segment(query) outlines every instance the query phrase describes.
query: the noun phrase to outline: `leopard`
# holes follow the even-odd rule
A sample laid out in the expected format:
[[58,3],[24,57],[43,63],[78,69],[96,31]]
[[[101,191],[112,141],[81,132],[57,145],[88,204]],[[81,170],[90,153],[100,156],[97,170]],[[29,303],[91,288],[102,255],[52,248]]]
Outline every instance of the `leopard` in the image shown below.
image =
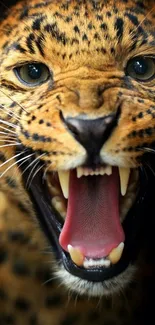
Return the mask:
[[0,1],[3,11],[0,22],[0,325],[146,325],[154,314],[154,275],[155,271],[154,246],[155,122],[155,8],[153,0],[20,0],[7,6],[6,2]]

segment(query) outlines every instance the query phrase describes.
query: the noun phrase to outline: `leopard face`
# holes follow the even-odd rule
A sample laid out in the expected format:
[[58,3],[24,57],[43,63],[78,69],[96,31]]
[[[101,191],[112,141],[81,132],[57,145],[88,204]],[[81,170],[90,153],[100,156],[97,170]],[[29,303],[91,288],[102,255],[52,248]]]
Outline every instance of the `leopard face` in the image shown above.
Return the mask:
[[[118,290],[129,282],[138,267],[138,257],[142,247],[139,238],[143,231],[143,221],[144,217],[143,201],[146,202],[141,181],[141,171],[149,164],[148,159],[154,151],[155,141],[155,77],[155,32],[153,27],[155,19],[153,1],[118,1],[77,1],[47,1],[34,0],[30,2],[22,1],[10,10],[5,21],[1,23],[0,61],[0,77],[1,89],[0,98],[1,118],[0,123],[2,140],[1,155],[5,157],[1,165],[2,188],[15,199],[27,205],[29,215],[35,218],[34,222],[38,221],[51,246],[51,261],[57,275],[70,289],[80,293],[95,296],[107,294]],[[15,193],[6,187],[6,175],[13,176],[13,169],[16,173],[16,181],[19,190]]]

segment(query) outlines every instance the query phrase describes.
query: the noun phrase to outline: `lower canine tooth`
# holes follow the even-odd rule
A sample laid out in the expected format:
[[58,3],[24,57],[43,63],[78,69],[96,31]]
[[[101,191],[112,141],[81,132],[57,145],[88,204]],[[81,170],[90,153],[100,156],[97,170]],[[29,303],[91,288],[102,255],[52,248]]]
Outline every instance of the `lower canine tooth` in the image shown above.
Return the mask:
[[108,257],[108,258],[112,264],[116,264],[120,259],[122,255],[124,247],[124,243],[122,241],[118,246],[111,251]]
[[84,256],[80,250],[81,249],[76,248],[72,247],[74,246],[68,245],[68,251],[73,262],[78,266],[83,266],[84,258]]

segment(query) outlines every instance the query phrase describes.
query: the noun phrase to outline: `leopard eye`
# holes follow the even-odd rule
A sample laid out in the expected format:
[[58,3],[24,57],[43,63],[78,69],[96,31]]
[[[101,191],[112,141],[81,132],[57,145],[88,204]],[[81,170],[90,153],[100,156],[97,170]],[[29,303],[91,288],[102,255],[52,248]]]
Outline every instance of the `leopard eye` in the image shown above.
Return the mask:
[[146,57],[135,57],[135,58],[130,60],[127,65],[126,70],[126,75],[127,75],[139,81],[150,81],[155,75],[155,63],[154,59]]
[[50,76],[50,72],[47,66],[41,63],[30,63],[22,66],[18,67],[14,69],[16,75],[20,82],[21,82],[27,86],[31,87],[38,86],[42,84],[48,80]]

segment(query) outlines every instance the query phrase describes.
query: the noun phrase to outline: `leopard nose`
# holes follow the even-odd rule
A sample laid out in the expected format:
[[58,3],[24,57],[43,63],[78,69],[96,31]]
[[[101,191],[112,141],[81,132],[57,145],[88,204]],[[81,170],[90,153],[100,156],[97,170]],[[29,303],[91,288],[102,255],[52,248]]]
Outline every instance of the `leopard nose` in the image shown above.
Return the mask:
[[113,129],[117,122],[116,114],[114,113],[109,115],[102,118],[94,119],[90,120],[79,118],[73,118],[69,117],[63,120],[69,130],[77,141],[86,149],[88,156],[94,158],[92,157],[98,156],[103,145],[110,135]]

